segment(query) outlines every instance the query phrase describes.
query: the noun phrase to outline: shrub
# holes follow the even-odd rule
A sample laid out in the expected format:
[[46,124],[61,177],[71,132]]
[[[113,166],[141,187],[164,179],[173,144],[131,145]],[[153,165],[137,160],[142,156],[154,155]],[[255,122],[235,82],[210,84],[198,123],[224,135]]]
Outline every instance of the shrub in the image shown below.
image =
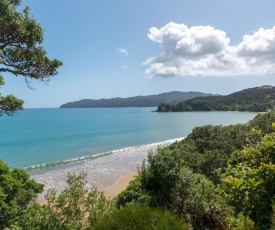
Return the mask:
[[59,196],[55,190],[49,190],[46,196],[47,203],[42,206],[36,203],[29,206],[18,221],[14,223],[13,229],[52,230],[57,230],[61,229],[65,230],[80,229],[86,229],[86,228],[94,225],[96,221],[100,220],[105,214],[109,214],[114,208],[114,203],[106,198],[102,192],[98,192],[95,188],[90,191],[84,189],[86,174],[82,172],[76,176],[76,174],[68,175],[67,183],[67,187]]
[[139,230],[157,230],[155,229],[162,230],[188,230],[187,225],[184,225],[178,220],[173,216],[167,213],[165,213],[160,210],[152,209],[148,207],[142,206],[138,206],[130,205],[115,211],[105,217],[100,221],[91,229],[98,230],[120,230],[124,229]]
[[29,175],[23,170],[17,169],[10,170],[7,165],[5,165],[0,159],[0,229],[4,229],[5,227],[9,227],[11,223],[19,219],[24,211],[30,203],[32,201],[37,197],[37,194],[43,191],[43,185],[38,183],[31,179]]

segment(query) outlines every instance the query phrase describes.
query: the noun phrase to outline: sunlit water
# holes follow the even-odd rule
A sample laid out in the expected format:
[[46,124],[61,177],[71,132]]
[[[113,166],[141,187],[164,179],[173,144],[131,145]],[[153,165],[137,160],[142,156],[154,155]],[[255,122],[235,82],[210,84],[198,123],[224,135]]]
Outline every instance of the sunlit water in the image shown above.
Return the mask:
[[208,124],[223,125],[245,123],[252,119],[257,114],[244,112],[197,112],[163,113],[151,112],[157,108],[95,108],[91,109],[27,109],[18,113],[15,117],[4,116],[0,118],[0,158],[11,168],[26,168],[37,180],[56,186],[54,179],[63,178],[69,172],[82,170],[90,171],[89,180],[93,180],[97,187],[107,186],[109,178],[113,183],[112,177],[116,178],[136,168],[146,156],[149,149],[154,149],[157,145],[148,145],[154,143],[162,144],[167,140],[171,140],[187,136],[194,127]]

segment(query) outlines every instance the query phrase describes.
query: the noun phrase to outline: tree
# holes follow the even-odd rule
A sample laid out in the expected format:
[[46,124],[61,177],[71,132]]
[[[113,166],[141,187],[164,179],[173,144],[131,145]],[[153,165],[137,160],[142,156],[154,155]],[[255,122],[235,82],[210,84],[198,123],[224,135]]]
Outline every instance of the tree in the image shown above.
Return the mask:
[[[29,87],[28,79],[35,79],[44,81],[48,81],[48,78],[57,74],[57,68],[61,66],[61,62],[55,59],[51,60],[47,57],[47,53],[42,46],[43,40],[43,30],[33,17],[29,15],[29,7],[24,8],[23,12],[18,12],[17,7],[21,4],[21,0],[0,0],[0,73],[10,73],[16,76],[24,76]],[[23,101],[11,95],[5,97],[0,94],[0,116],[4,113],[11,115],[18,110],[22,109]],[[3,78],[0,74],[0,87],[4,84]]]
[[179,179],[179,174],[180,170],[184,163],[180,157],[180,153],[172,151],[168,149],[158,149],[156,154],[150,153],[148,155],[148,164],[143,163],[143,164],[139,173],[141,185],[141,189],[147,193],[150,197],[150,205],[155,208],[160,208],[166,210],[170,210],[172,202],[174,198],[174,191],[176,184]]
[[261,131],[265,134],[268,134],[274,131],[274,129],[272,127],[272,123],[275,122],[275,111],[270,111],[270,112],[263,114],[259,114],[252,120],[247,124],[252,128],[256,129],[257,130],[263,130]]
[[130,182],[126,189],[119,194],[116,198],[116,205],[118,209],[125,206],[130,203],[140,205],[140,204],[148,206],[150,201],[150,197],[141,187],[141,177],[139,176],[137,176],[134,180],[130,181]]
[[174,215],[183,222],[187,223],[195,229],[252,229],[253,224],[248,218],[244,218],[241,213],[238,218],[235,217],[233,210],[219,193],[214,184],[204,176],[200,174],[193,173],[192,169],[185,166],[170,150],[159,149],[155,155],[150,154],[148,157],[148,166],[143,165],[138,177],[129,185],[127,189],[118,196],[117,205],[122,206],[141,204],[145,204],[152,208],[157,208]]
[[6,165],[0,160],[0,229],[4,229],[6,227],[10,226],[10,223],[16,220],[20,219],[20,217],[30,202],[34,200],[37,196],[37,193],[43,192],[43,185],[38,183],[33,180],[31,180],[29,175],[25,171],[18,169],[9,170],[8,166]]
[[[0,117],[4,113],[11,116],[18,110],[22,110],[23,108],[23,100],[21,100],[17,98],[12,95],[2,96],[0,92]],[[5,83],[3,78],[0,74],[0,88]]]
[[[51,60],[46,56],[47,54],[42,46],[43,40],[43,31],[41,27],[32,16],[29,16],[29,7],[25,7],[22,12],[18,12],[17,9],[21,2],[20,0],[0,0],[0,88],[5,84],[4,79],[1,73],[9,73],[18,76],[24,76],[28,86],[30,85],[28,79],[36,79],[46,81],[48,78],[57,74],[57,68],[61,66],[61,62],[55,59]],[[43,185],[31,180],[29,176],[25,171],[18,169],[10,170],[0,159],[0,229],[10,226],[11,223],[20,219],[24,211],[37,195],[39,193],[43,191]],[[12,115],[18,110],[23,109],[23,101],[12,95],[3,96],[0,92],[0,116],[4,114]]]
[[[272,222],[273,209],[272,204],[275,198],[275,134],[274,132],[264,136],[258,143],[250,143],[241,151],[235,152],[230,160],[230,164],[223,177],[223,182],[222,186],[225,196],[230,204],[234,206],[237,212],[242,212],[252,220],[254,221],[258,229],[270,229]],[[252,130],[254,136],[258,133],[261,135],[261,131]],[[273,128],[275,128],[275,123],[272,124]]]
[[77,175],[75,174],[69,174],[67,180],[67,187],[57,196],[57,192],[53,189],[48,190],[46,197],[47,203],[42,206],[36,203],[31,204],[23,213],[19,219],[13,223],[13,227],[17,229],[48,230],[57,230],[61,229],[65,230],[78,229],[85,229],[92,226],[107,214],[111,213],[114,208],[114,202],[106,198],[102,192],[98,192],[95,188],[89,191],[85,188],[86,180],[86,173],[82,172]]
[[67,181],[67,188],[58,196],[56,196],[56,191],[52,190],[49,190],[46,196],[49,205],[54,212],[56,217],[63,225],[64,229],[81,229],[82,227],[89,226],[93,225],[96,221],[100,219],[107,213],[111,212],[114,207],[114,205],[112,201],[106,198],[102,192],[98,192],[95,188],[89,191],[85,188],[87,174],[83,172],[79,174],[69,174]]

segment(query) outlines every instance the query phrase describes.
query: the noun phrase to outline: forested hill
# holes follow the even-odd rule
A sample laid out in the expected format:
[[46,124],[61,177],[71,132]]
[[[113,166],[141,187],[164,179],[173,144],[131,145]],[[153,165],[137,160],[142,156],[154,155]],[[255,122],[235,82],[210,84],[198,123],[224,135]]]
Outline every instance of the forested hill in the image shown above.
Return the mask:
[[83,99],[79,101],[71,102],[61,105],[60,108],[92,108],[115,107],[157,107],[159,104],[164,103],[175,105],[180,102],[193,98],[198,97],[203,97],[212,95],[208,93],[196,92],[184,92],[174,91],[172,92],[164,93],[157,95],[142,96],[138,96],[126,98],[121,98],[101,99],[97,100],[89,99]]
[[164,103],[159,105],[157,111],[160,112],[168,112],[191,111],[242,111],[261,112],[265,112],[270,110],[274,110],[275,106],[275,87],[266,85],[266,86],[251,88],[247,89],[224,96],[217,96],[199,97],[184,101],[174,105],[168,103],[166,104]]

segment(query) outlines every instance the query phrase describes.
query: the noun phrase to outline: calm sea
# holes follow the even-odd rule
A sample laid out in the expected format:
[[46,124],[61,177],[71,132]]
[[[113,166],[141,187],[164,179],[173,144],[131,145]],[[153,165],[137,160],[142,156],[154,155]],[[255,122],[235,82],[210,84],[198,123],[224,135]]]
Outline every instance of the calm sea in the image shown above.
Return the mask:
[[201,112],[161,113],[151,112],[157,108],[94,108],[92,109],[27,109],[18,113],[15,117],[4,116],[0,118],[0,157],[9,167],[28,168],[38,168],[49,167],[55,165],[61,165],[71,161],[76,161],[86,158],[90,158],[94,155],[133,146],[144,145],[167,140],[186,136],[191,132],[194,127],[208,124],[225,125],[241,123],[245,123],[252,119],[257,114],[244,112]]

